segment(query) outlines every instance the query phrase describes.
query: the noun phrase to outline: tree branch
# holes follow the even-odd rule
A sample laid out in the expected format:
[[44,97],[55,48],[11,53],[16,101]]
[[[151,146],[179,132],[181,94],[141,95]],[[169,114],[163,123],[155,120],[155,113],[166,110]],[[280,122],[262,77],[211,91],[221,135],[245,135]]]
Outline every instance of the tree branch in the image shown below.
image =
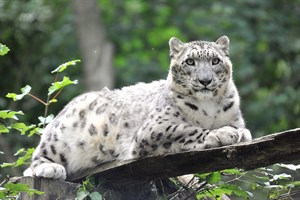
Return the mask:
[[249,170],[270,165],[281,162],[290,162],[297,159],[300,159],[300,128],[294,129],[257,138],[250,142],[237,144],[229,146],[205,150],[166,155],[152,156],[142,158],[135,160],[119,161],[115,161],[101,165],[95,168],[83,171],[72,175],[68,177],[68,181],[77,182],[92,174],[104,181],[115,184],[128,184],[178,176],[186,174],[199,173],[203,173],[233,168],[241,168],[247,170]]

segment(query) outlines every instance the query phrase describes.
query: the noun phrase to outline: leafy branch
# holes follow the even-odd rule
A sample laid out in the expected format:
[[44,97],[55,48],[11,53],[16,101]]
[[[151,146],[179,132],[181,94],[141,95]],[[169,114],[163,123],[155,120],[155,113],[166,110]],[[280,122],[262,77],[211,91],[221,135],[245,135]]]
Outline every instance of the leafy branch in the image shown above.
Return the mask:
[[[40,116],[38,118],[40,122],[39,124],[34,124],[28,125],[25,123],[19,121],[19,116],[25,115],[22,111],[0,110],[0,134],[8,134],[12,130],[16,130],[22,135],[28,134],[28,138],[36,134],[40,134],[42,129],[47,124],[51,122],[55,115],[48,115],[49,106],[53,103],[57,102],[57,98],[62,91],[66,86],[79,83],[77,80],[71,81],[68,77],[64,76],[62,81],[57,81],[60,73],[64,71],[70,66],[74,65],[81,60],[74,60],[65,63],[61,65],[51,72],[56,74],[54,80],[54,81],[48,89],[47,100],[45,101],[31,93],[31,86],[27,85],[21,88],[21,94],[12,93],[8,93],[5,97],[10,98],[14,101],[22,100],[26,95],[31,97],[45,106],[44,117]],[[40,195],[45,193],[34,189],[30,189],[29,185],[25,184],[13,183],[9,182],[9,178],[6,178],[0,185],[0,199],[14,199],[21,192],[25,192],[31,195],[35,194]],[[21,148],[13,155],[19,157],[15,162],[11,163],[1,163],[0,166],[1,168],[10,167],[18,167],[25,164],[30,164],[30,160],[34,151],[34,148]],[[4,45],[0,44],[0,56],[6,54],[10,49]],[[0,151],[0,154],[4,154],[4,152]],[[8,124],[4,122],[8,120]]]
[[[58,79],[59,73],[63,72],[64,71],[70,66],[76,65],[77,62],[80,62],[80,60],[73,60],[65,63],[59,66],[54,70],[50,73],[56,73],[54,80],[54,81],[48,89],[47,100],[45,101],[36,96],[29,92],[32,90],[31,86],[27,85],[22,88],[21,89],[21,94],[12,93],[8,93],[5,97],[10,98],[16,101],[23,99],[27,95],[31,97],[45,106],[43,126],[43,129],[47,123],[48,110],[50,105],[51,104],[57,102],[57,99],[56,99],[63,89],[65,87],[69,85],[78,84],[78,80],[70,80],[69,77],[64,76],[62,81],[57,81]],[[53,93],[55,95],[52,97]]]
[[90,198],[88,199],[95,200],[101,200],[103,199],[101,194],[99,192],[95,191],[93,191],[95,188],[96,187],[94,178],[92,176],[88,176],[83,182],[82,180],[82,185],[77,191],[77,200],[84,200]]
[[15,199],[16,196],[21,192],[25,192],[29,194],[30,195],[36,194],[38,195],[42,195],[45,193],[43,192],[35,189],[31,189],[28,184],[15,183],[9,182],[8,179],[5,179],[0,185],[0,199]]
[[[9,131],[13,129],[21,133],[22,136],[29,132],[28,137],[30,137],[36,134],[40,134],[42,127],[44,128],[46,124],[50,123],[54,117],[54,115],[48,115],[48,109],[51,104],[57,101],[56,99],[63,89],[65,87],[69,85],[76,84],[79,82],[76,80],[72,81],[67,77],[64,76],[62,81],[57,81],[59,74],[64,71],[70,66],[74,65],[81,60],[75,60],[64,63],[51,72],[56,74],[54,81],[51,85],[48,90],[47,100],[45,102],[39,98],[31,93],[31,86],[27,85],[21,89],[21,93],[19,94],[13,93],[9,93],[5,96],[14,100],[14,101],[18,101],[22,99],[27,95],[31,97],[41,103],[45,106],[44,116],[38,117],[40,123],[37,125],[33,124],[27,125],[21,122],[15,122],[9,125],[6,125],[0,122],[0,134],[9,133]],[[29,161],[34,150],[33,148],[25,150],[26,149],[20,149],[14,156],[24,155],[19,158],[16,162],[12,163],[3,163],[0,167],[17,167],[24,164],[28,164]],[[0,119],[8,119],[17,121],[19,120],[18,115],[24,115],[23,111],[0,110]]]

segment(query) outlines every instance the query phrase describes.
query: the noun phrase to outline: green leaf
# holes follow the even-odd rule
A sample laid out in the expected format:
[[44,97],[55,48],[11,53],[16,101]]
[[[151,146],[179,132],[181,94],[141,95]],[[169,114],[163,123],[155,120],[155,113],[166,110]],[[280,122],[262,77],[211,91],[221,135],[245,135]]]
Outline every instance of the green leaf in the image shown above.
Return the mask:
[[242,172],[240,170],[236,169],[224,169],[226,170],[222,170],[221,173],[229,174],[236,175],[240,175]]
[[36,194],[37,195],[41,195],[45,194],[45,192],[34,189],[29,189],[25,191],[23,191],[29,194],[30,195]]
[[197,195],[197,199],[200,199],[206,197],[210,197],[220,200],[222,199],[222,195],[226,194],[227,195],[235,194],[236,195],[245,199],[246,199],[252,194],[245,191],[243,190],[239,187],[235,185],[225,184],[220,184],[219,186],[208,190],[205,190]]
[[13,119],[18,120],[17,116],[15,115],[23,115],[25,114],[21,111],[17,111],[5,110],[1,110],[0,113],[0,118],[5,119]]
[[15,156],[17,156],[25,151],[25,148],[22,148],[18,150],[14,155]]
[[87,180],[82,181],[82,183],[84,190],[91,191],[94,189],[95,185],[95,180],[93,176],[89,176],[85,179]]
[[15,155],[18,155],[25,152],[25,155],[20,157],[19,157],[17,161],[12,163],[3,163],[1,166],[1,168],[10,167],[17,167],[25,164],[29,164],[31,159],[31,157],[35,149],[34,148],[30,148],[26,150],[26,151],[22,149],[18,151]]
[[82,188],[77,191],[77,195],[76,200],[84,200],[90,193]]
[[277,166],[284,168],[291,169],[289,170],[295,171],[299,169],[300,169],[300,163],[299,165],[287,164],[277,164]]
[[5,199],[6,197],[6,196],[5,192],[1,192],[2,188],[0,186],[0,199]]
[[262,181],[269,181],[269,179],[270,178],[261,176],[253,175],[254,178],[259,179]]
[[23,184],[17,184],[11,183],[7,183],[6,185],[5,183],[5,188],[10,189],[8,190],[21,191],[27,190],[29,189],[29,185]]
[[23,192],[25,192],[29,194],[30,195],[31,195],[35,194],[40,195],[44,194],[44,192],[34,189],[30,189],[29,185],[25,184],[17,183],[8,183],[4,185],[6,189],[10,190],[16,193]]
[[274,178],[269,181],[280,180],[284,180],[282,179],[287,180],[289,180],[292,176],[288,174],[284,173],[280,174],[278,174],[277,176],[277,174],[272,177]]
[[91,192],[93,193],[89,194],[90,199],[93,200],[102,200],[103,199],[101,194],[98,192]]
[[15,123],[11,125],[11,129],[12,128],[20,132],[22,134],[20,135],[25,135],[27,131],[32,129],[36,127],[36,125],[30,125],[28,126],[24,123]]
[[198,194],[197,195],[197,199],[207,199],[207,197],[211,197],[208,199],[213,198],[211,199],[221,200],[222,196],[225,194],[230,195],[231,193],[232,192],[225,189],[217,188],[212,188],[214,189],[206,190]]
[[22,88],[21,89],[21,94],[11,93],[9,93],[5,96],[8,98],[12,98],[14,102],[15,101],[20,100],[25,96],[28,95],[31,90],[31,86],[27,85]]
[[9,129],[4,125],[0,123],[0,134],[3,133],[8,133],[9,131]]
[[275,189],[273,188],[278,189],[282,189],[285,187],[281,185],[266,185],[265,188],[268,189]]
[[50,103],[56,103],[57,101],[57,99],[53,99],[48,102]]
[[43,130],[39,127],[37,127],[31,130],[30,131],[28,135],[28,137],[30,137],[36,134],[40,135],[40,131]]
[[210,174],[211,173],[205,173],[203,174],[195,174],[195,176],[199,178],[201,180],[206,180],[207,178]]
[[50,123],[54,118],[54,116],[55,115],[51,114],[46,117],[46,118],[42,116],[38,117],[38,118],[40,122],[38,125],[41,126],[41,125]]
[[300,186],[300,181],[295,181],[290,183],[286,186],[291,187],[296,187]]
[[77,62],[82,62],[78,59],[76,60],[69,61],[63,64],[62,64],[50,73],[54,73],[58,72],[58,73],[62,72],[67,69],[68,66],[76,65]]
[[2,56],[8,53],[10,50],[7,46],[0,43],[0,56]]
[[18,158],[18,159],[15,164],[15,168],[16,167],[26,164],[29,164],[31,160],[32,155],[35,149],[33,148],[29,148],[28,150],[27,148],[26,154],[23,156]]
[[220,172],[214,172],[210,173],[210,174],[207,178],[207,182],[211,184],[218,183],[220,180],[221,182],[222,177]]
[[14,163],[2,163],[0,166],[1,168],[10,167],[14,166],[16,164]]
[[226,184],[222,184],[224,185],[220,185],[220,188],[225,189],[228,191],[230,191],[236,195],[243,198],[247,199],[252,193],[245,191],[238,186],[236,185]]
[[50,87],[49,86],[48,92],[48,96],[49,96],[55,92],[63,88],[68,85],[76,84],[79,82],[76,80],[73,81],[71,80],[67,77],[64,77],[62,81],[60,82],[56,82],[51,84],[53,85]]

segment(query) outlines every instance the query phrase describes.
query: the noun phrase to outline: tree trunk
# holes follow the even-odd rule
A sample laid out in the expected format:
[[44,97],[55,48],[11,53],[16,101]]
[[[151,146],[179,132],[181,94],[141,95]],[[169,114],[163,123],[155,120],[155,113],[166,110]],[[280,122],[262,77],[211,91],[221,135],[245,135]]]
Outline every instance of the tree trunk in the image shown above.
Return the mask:
[[114,80],[114,72],[112,64],[113,52],[113,47],[112,43],[108,40],[106,35],[104,26],[101,19],[101,13],[96,0],[73,0],[73,9],[75,17],[75,23],[81,55],[83,63],[84,77],[84,82],[86,90],[98,90],[104,87],[113,88]]

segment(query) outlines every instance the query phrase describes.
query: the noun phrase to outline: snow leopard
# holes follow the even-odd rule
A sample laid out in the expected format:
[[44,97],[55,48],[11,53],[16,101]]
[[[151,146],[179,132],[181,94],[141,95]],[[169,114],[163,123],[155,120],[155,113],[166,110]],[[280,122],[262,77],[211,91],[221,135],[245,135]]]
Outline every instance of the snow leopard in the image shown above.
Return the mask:
[[63,109],[46,127],[41,135],[40,142],[33,153],[30,167],[24,172],[24,176],[32,176],[64,180],[69,176],[81,170],[92,168],[103,163],[116,160],[138,159],[142,157],[208,149],[248,141],[252,139],[250,131],[246,127],[240,108],[240,98],[232,77],[232,64],[229,57],[229,40],[228,36],[222,36],[216,42],[202,41],[193,41],[185,43],[174,37],[169,39],[170,59],[170,65],[168,74],[166,79],[145,83],[141,82],[134,85],[112,90],[105,88],[99,91],[89,92],[76,97],[70,102]]

